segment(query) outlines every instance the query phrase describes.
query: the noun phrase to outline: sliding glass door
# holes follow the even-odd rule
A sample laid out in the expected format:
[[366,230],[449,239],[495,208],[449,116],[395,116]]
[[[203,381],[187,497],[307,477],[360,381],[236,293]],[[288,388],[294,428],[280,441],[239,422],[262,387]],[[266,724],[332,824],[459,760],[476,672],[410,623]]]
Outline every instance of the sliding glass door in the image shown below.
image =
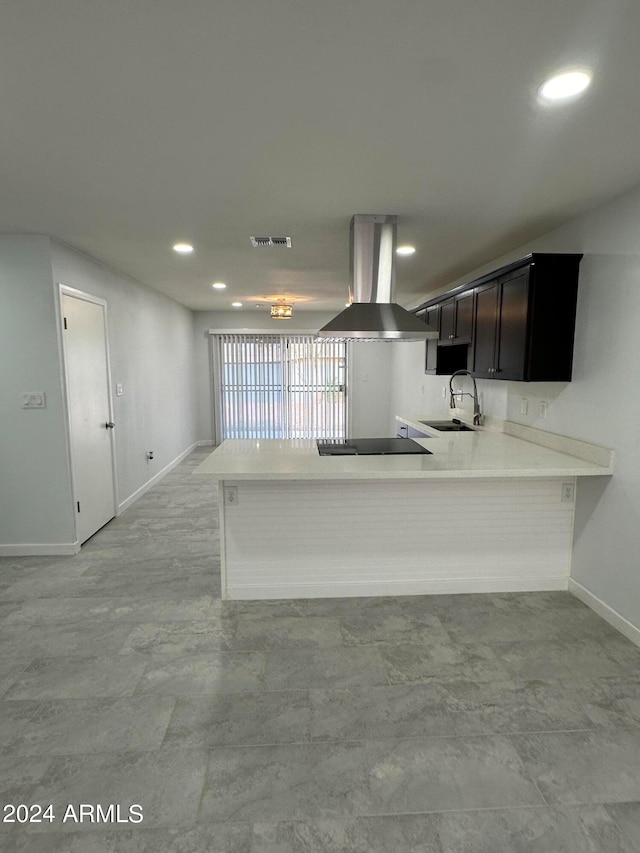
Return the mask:
[[231,438],[257,439],[280,438],[339,439],[346,437],[346,399],[347,353],[346,342],[318,341],[311,335],[267,335],[222,334],[214,336],[214,378],[219,440]]

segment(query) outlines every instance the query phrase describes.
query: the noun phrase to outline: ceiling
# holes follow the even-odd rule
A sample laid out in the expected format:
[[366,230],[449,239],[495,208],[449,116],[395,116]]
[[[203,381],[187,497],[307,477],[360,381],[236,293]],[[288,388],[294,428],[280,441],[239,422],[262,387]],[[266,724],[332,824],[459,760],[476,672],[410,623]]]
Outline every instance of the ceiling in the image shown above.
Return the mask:
[[[286,297],[300,310],[341,310],[348,294],[348,227],[353,213],[397,213],[399,241],[416,245],[415,255],[398,259],[397,301],[410,308],[435,289],[640,182],[640,2],[632,0],[210,0],[3,0],[0,34],[0,232],[49,234],[195,310],[227,310],[234,299],[249,307]],[[572,65],[592,68],[594,83],[582,99],[563,107],[541,107],[536,89],[549,73]],[[250,235],[291,235],[292,248],[251,248]],[[194,254],[180,258],[170,247],[180,239],[194,244]],[[225,292],[211,289],[214,280],[228,283]]]

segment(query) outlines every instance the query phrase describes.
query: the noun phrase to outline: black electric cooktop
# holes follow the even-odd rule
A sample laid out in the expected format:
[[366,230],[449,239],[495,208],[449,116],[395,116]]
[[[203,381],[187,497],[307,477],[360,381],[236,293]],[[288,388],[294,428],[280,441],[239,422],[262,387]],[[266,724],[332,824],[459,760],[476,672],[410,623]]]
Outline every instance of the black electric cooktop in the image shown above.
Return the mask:
[[348,455],[379,455],[402,454],[430,454],[431,452],[410,438],[357,438],[334,441],[317,441],[319,456]]

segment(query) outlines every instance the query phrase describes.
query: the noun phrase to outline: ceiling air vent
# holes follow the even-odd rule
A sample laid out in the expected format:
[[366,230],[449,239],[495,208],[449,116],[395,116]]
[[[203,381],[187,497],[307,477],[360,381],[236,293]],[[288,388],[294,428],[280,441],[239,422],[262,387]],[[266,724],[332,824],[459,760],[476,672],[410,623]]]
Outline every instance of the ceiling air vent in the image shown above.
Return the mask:
[[283,236],[250,236],[252,247],[275,246],[291,248],[291,237]]

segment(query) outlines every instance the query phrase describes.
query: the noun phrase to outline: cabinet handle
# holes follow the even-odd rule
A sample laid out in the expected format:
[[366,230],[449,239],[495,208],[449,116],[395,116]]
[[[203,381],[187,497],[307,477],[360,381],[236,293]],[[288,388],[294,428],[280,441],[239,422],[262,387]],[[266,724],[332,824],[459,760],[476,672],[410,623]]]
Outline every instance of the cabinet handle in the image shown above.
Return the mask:
[[451,334],[448,336],[450,340],[454,339],[455,336],[452,334]]

